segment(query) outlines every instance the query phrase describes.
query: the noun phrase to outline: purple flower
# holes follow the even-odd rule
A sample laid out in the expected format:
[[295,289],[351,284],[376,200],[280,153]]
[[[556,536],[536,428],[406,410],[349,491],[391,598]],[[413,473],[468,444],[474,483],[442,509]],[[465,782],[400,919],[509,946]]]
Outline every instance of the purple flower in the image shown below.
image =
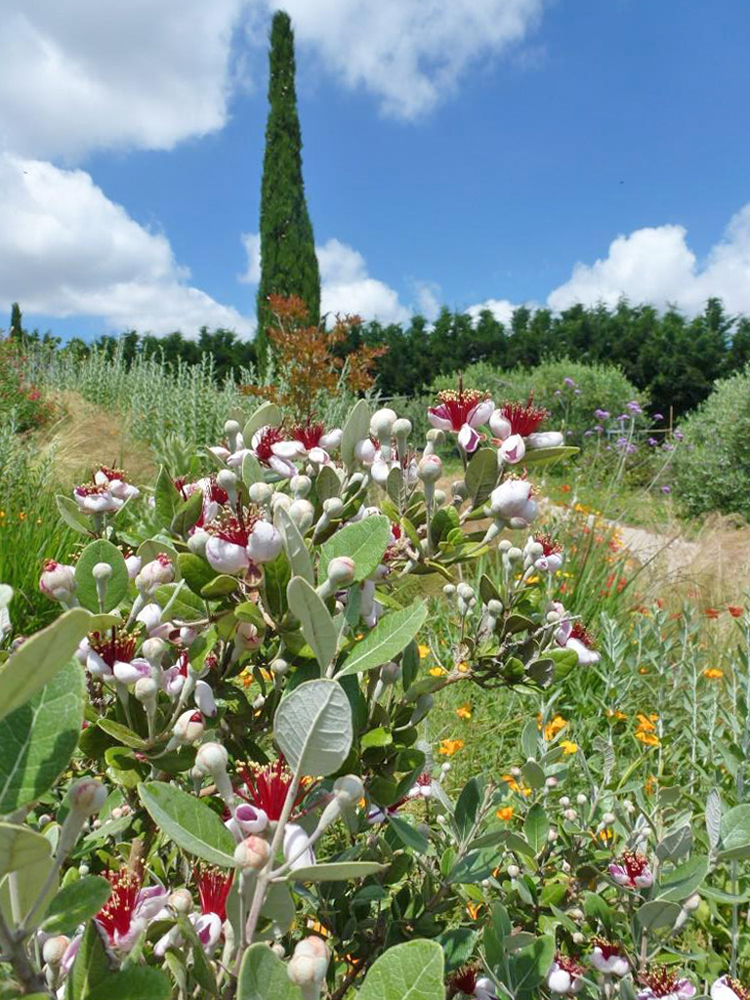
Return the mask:
[[666,451],[670,451],[674,450],[675,446],[672,443],[668,442],[664,442],[662,445],[662,449]]
[[638,446],[633,443],[631,443],[627,445],[626,450],[626,454],[632,454],[636,452],[637,451],[637,447]]
[[669,494],[671,491],[671,489],[669,485],[665,485],[661,486],[661,492],[665,494]]
[[593,430],[589,429],[584,432],[584,436],[587,437],[591,436],[596,432]]
[[652,447],[656,446],[658,443],[657,439],[653,438],[654,437],[649,437],[647,440],[647,444]]
[[595,417],[599,420],[604,420],[608,419],[610,415],[609,411],[602,409],[597,408],[594,412]]
[[634,415],[642,414],[643,411],[640,405],[637,401],[630,401],[626,407],[629,412]]
[[664,417],[662,413],[657,413],[653,415],[654,422],[655,421],[663,421]]
[[561,396],[562,394],[561,390],[557,389],[559,390],[555,390],[554,395],[555,396]]
[[674,434],[675,439],[679,441],[683,440],[684,436],[682,432],[680,430],[676,430],[675,429]]
[[565,377],[563,380],[565,386],[573,388],[577,386],[575,382],[571,377]]
[[604,432],[605,428],[601,425],[600,426],[599,424],[595,426],[594,430],[600,434]]

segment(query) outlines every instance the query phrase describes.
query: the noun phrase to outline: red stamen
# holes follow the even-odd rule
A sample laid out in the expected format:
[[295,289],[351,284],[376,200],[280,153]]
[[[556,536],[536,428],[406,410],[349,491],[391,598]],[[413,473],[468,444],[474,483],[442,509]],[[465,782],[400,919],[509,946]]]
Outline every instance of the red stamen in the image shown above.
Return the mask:
[[529,397],[526,404],[508,402],[502,407],[501,412],[511,425],[511,433],[526,436],[536,431],[549,414],[547,410],[533,405],[533,392]]
[[284,440],[284,434],[280,427],[269,427],[263,429],[254,449],[257,459],[264,464],[268,465],[270,459],[273,455],[272,446]]
[[137,897],[141,887],[141,879],[138,874],[127,868],[123,868],[118,872],[106,871],[104,875],[112,885],[112,892],[106,904],[96,916],[98,923],[103,927],[111,942],[115,941],[116,935],[125,936],[129,932],[136,905]]
[[201,908],[203,914],[214,913],[218,915],[223,922],[226,918],[226,904],[233,880],[233,872],[226,872],[215,866],[199,863],[194,870],[194,877],[197,885]]

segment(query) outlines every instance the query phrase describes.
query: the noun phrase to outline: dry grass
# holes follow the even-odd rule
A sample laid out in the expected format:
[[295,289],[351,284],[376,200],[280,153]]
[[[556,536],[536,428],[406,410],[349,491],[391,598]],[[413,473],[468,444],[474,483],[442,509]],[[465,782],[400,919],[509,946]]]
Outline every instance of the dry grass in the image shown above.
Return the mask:
[[147,444],[134,440],[129,434],[125,418],[117,412],[107,412],[83,399],[76,393],[68,391],[60,394],[58,402],[64,415],[39,437],[41,455],[52,455],[56,476],[61,486],[70,486],[88,477],[93,466],[100,463],[124,469],[132,482],[141,483],[152,479],[157,471],[152,452]]

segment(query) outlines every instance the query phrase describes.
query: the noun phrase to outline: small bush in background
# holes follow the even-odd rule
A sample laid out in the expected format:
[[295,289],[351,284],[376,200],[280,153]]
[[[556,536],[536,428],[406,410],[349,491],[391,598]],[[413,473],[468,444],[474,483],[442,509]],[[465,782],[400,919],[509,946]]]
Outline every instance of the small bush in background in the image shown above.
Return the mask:
[[53,407],[30,377],[27,359],[20,345],[12,339],[0,337],[0,414],[5,421],[13,410],[13,421],[18,432],[23,432],[33,428],[42,426],[50,420],[53,414]]

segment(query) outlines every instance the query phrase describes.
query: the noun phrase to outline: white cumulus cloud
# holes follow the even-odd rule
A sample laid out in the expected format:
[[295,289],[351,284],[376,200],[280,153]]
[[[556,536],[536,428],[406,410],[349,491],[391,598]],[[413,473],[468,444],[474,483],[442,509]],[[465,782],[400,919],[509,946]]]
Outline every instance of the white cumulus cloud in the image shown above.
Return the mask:
[[[332,237],[325,244],[316,247],[321,279],[321,313],[357,314],[366,320],[377,319],[384,323],[407,321],[412,312],[400,303],[398,293],[384,282],[370,276],[365,259],[360,252]],[[260,239],[258,234],[246,233],[241,236],[248,256],[248,267],[239,280],[256,285],[260,279]]]
[[227,102],[233,81],[231,54],[233,33],[248,0],[66,0],[3,0],[0,10],[0,146],[17,154],[35,157],[76,159],[96,149],[125,148],[169,149],[182,139],[222,128],[227,118]]
[[496,299],[490,298],[481,303],[470,306],[465,310],[475,321],[479,319],[481,313],[486,310],[490,311],[497,320],[505,325],[509,324],[512,318],[513,312],[518,306],[506,299]]
[[65,170],[43,161],[23,159],[2,153],[0,163],[0,304],[4,310],[16,299],[27,312],[61,316],[101,316],[114,331],[129,328],[161,334],[180,329],[188,336],[194,336],[201,325],[229,327],[246,336],[252,332],[253,322],[189,284],[189,271],[176,262],[170,243],[162,233],[151,232],[129,217],[125,209],[109,200],[83,170]]
[[638,229],[629,235],[620,235],[611,242],[607,256],[590,264],[576,263],[569,280],[551,292],[547,301],[551,308],[560,310],[576,303],[591,305],[602,302],[612,307],[623,295],[634,303],[646,302],[662,308],[672,303],[691,315],[700,311],[709,297],[720,297],[730,312],[750,312],[750,202],[732,217],[721,240],[713,246],[704,262],[700,262],[688,243],[686,229],[678,224]]
[[[332,71],[350,88],[364,88],[379,97],[384,114],[409,119],[431,110],[454,89],[467,68],[478,59],[495,56],[522,40],[540,19],[544,0],[313,0],[287,0],[283,5],[292,18],[299,44],[313,48],[326,68]],[[277,8],[276,0],[263,0],[269,9]]]

